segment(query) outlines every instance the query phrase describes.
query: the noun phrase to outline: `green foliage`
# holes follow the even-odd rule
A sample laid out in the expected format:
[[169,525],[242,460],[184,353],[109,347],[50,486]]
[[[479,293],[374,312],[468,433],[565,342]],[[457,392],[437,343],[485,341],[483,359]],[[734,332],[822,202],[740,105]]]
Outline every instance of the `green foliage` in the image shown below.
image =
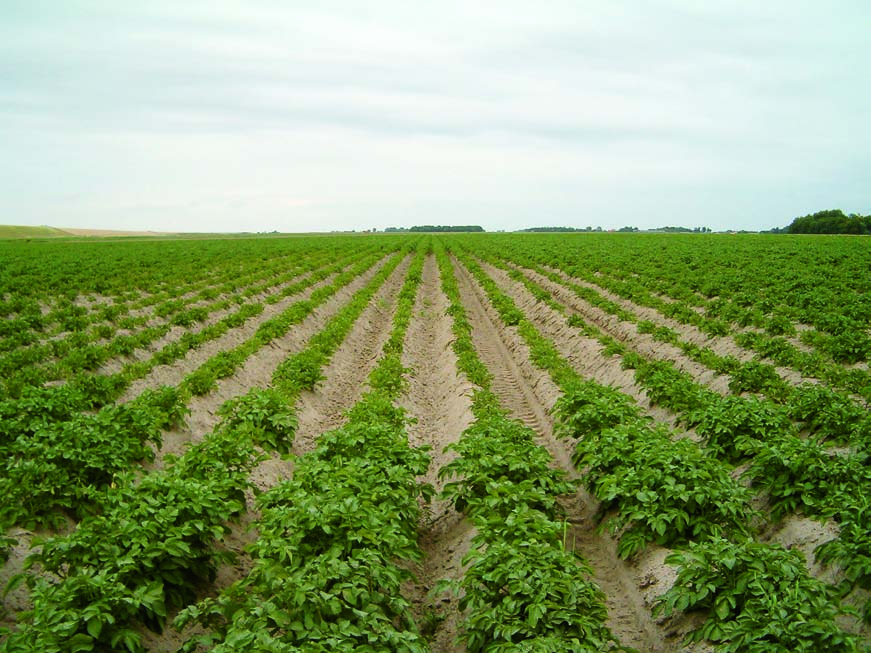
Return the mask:
[[[574,491],[574,485],[565,480],[563,472],[549,468],[550,457],[547,451],[534,443],[534,431],[499,414],[478,419],[465,433],[460,440],[448,446],[447,450],[456,452],[459,456],[439,469],[439,478],[455,477],[461,480],[449,482],[444,487],[444,497],[450,499],[458,511],[484,518],[491,514],[502,520],[507,516],[505,512],[525,504],[555,519],[562,513],[555,497]],[[496,504],[500,502],[500,486],[503,482],[508,484],[508,501],[499,510]]]
[[766,489],[769,493],[772,515],[777,518],[800,510],[810,515],[832,515],[840,508],[834,498],[840,495],[850,496],[871,487],[871,469],[866,465],[866,455],[838,455],[828,450],[818,442],[794,437],[785,437],[760,447],[747,472],[754,484]]
[[776,399],[788,392],[788,388],[772,366],[755,361],[749,361],[733,372],[729,385],[729,389],[736,394],[747,392],[752,393],[762,393]]
[[378,392],[366,395],[349,414],[348,425],[319,437],[316,450],[296,460],[293,479],[280,484],[260,497],[259,540],[251,547],[256,563],[250,575],[214,599],[207,599],[182,611],[176,621],[179,626],[197,621],[209,627],[209,634],[188,641],[185,651],[204,644],[216,651],[230,651],[255,645],[268,650],[289,650],[305,646],[317,650],[351,651],[366,647],[424,653],[428,649],[414,622],[410,603],[402,596],[402,587],[411,577],[406,562],[420,560],[416,529],[420,514],[419,500],[431,497],[431,488],[417,484],[414,478],[426,472],[430,460],[424,450],[409,448],[404,426],[408,417]]
[[547,537],[542,540],[532,533],[528,540],[520,541],[494,542],[484,549],[473,549],[464,560],[464,564],[471,564],[461,584],[464,594],[459,607],[469,612],[461,639],[470,653],[547,650],[586,653],[627,650],[620,647],[605,623],[607,615],[602,592],[585,579],[591,571],[572,554],[553,546]]
[[703,453],[695,443],[685,439],[672,441],[668,432],[636,424],[617,427],[579,441],[573,458],[579,469],[588,469],[583,481],[601,502],[600,513],[606,517],[611,532],[620,532],[618,552],[624,558],[634,555],[650,542],[666,546],[682,545],[691,540],[702,540],[721,536],[725,533],[747,534],[755,512],[750,507],[750,492],[733,479],[727,466]]
[[858,638],[843,631],[837,623],[837,618],[845,612],[838,604],[825,584],[810,576],[800,553],[773,545],[749,541],[736,544],[723,539],[715,539],[707,542],[691,544],[687,550],[673,553],[666,559],[667,563],[679,566],[678,577],[673,587],[659,598],[658,609],[666,614],[704,609],[708,616],[704,623],[690,634],[689,641],[708,640],[718,644],[717,650],[726,653],[785,653],[806,652],[857,653],[861,650]]
[[768,401],[757,398],[724,397],[713,401],[695,416],[696,430],[706,445],[714,454],[731,462],[737,462],[751,456],[759,449],[760,443],[781,439],[795,431],[785,409]]
[[599,385],[590,381],[577,381],[563,387],[563,394],[554,405],[553,412],[557,420],[555,431],[557,436],[562,438],[583,439],[589,436],[597,437],[602,431],[624,424],[633,424],[641,420],[640,409],[629,397],[612,387]]
[[393,397],[398,397],[404,393],[408,387],[408,380],[403,376],[411,371],[402,365],[399,355],[390,355],[383,358],[380,364],[371,373],[369,379],[369,384],[373,390],[383,393],[388,396]]
[[[632,361],[632,365],[636,368],[635,377],[636,382],[643,387],[652,404],[663,406],[679,413],[691,413],[702,409],[707,406],[713,396],[712,392],[700,386],[687,374],[678,370],[670,361],[646,361],[638,357]],[[624,365],[626,365],[628,357],[624,357]]]
[[[163,429],[178,422],[186,411],[182,396],[172,389],[163,389],[144,393],[135,402],[102,408],[97,414],[73,413],[65,421],[29,423],[29,437],[20,437],[8,446],[5,473],[0,479],[0,492],[9,499],[0,508],[0,523],[6,525],[16,523],[30,527],[40,523],[54,523],[62,520],[61,510],[79,518],[98,510],[104,490],[116,481],[116,477],[140,461],[153,459],[154,451],[148,443],[160,447]],[[67,410],[69,403],[60,407],[61,411]]]
[[44,539],[26,561],[27,568],[37,566],[60,580],[51,583],[43,574],[26,577],[33,601],[33,609],[19,616],[19,624],[7,642],[8,650],[42,650],[71,651],[122,647],[131,652],[142,651],[141,636],[129,626],[138,621],[159,633],[164,627],[168,610],[179,608],[193,600],[199,587],[214,580],[218,564],[229,559],[214,546],[228,530],[226,522],[244,509],[244,489],[248,487],[247,475],[258,460],[249,441],[235,433],[215,433],[168,466],[167,471],[137,478],[131,474],[120,476],[102,498],[100,514],[84,519],[71,534]]
[[[826,542],[816,548],[815,555],[816,559],[824,564],[837,565],[843,575],[843,579],[837,586],[842,597],[857,587],[865,591],[871,590],[871,500],[866,492],[852,492],[852,494],[836,496],[834,500],[839,507],[838,516],[841,520],[839,536]],[[866,596],[862,612],[862,618],[866,624],[871,624],[871,599]],[[846,499],[842,504],[839,499]]]
[[863,216],[856,214],[845,215],[841,209],[830,209],[821,211],[796,218],[785,228],[785,232],[791,234],[871,234],[871,216]]
[[222,424],[232,431],[241,431],[253,440],[258,446],[284,454],[288,453],[293,443],[298,423],[293,407],[280,393],[271,389],[254,389],[243,395],[231,400],[222,405],[218,412],[222,418]]
[[813,384],[805,384],[794,390],[788,405],[790,418],[801,423],[803,428],[820,438],[841,443],[853,442],[858,444],[871,442],[871,419],[867,410],[856,404],[851,398],[824,386]]
[[303,390],[313,391],[319,382],[325,378],[321,370],[326,361],[324,355],[318,350],[307,349],[289,358],[279,366],[273,376],[274,380],[285,394],[295,394]]

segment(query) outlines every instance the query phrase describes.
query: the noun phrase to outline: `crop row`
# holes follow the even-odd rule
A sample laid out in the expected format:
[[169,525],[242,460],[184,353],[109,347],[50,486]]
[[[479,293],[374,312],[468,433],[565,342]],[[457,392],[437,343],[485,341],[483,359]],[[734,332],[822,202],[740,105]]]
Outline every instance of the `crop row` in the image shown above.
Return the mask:
[[[635,369],[636,380],[653,403],[674,411],[686,426],[694,428],[705,444],[706,453],[736,464],[751,461],[742,476],[754,487],[765,491],[771,517],[777,519],[797,511],[821,519],[835,518],[842,534],[818,548],[817,558],[824,563],[837,563],[843,570],[844,579],[838,590],[843,596],[858,587],[867,588],[871,582],[867,553],[871,544],[867,497],[871,488],[871,478],[867,466],[871,416],[849,399],[821,386],[810,385],[792,389],[784,403],[776,403],[764,398],[736,396],[723,397],[697,384],[688,373],[679,371],[671,362],[646,359],[616,343],[587,324],[587,333],[597,335],[609,351],[622,354],[624,367]],[[865,602],[864,619],[871,620],[871,602]],[[851,446],[845,453],[843,445]]]
[[563,514],[558,498],[574,491],[574,485],[565,478],[565,473],[551,468],[549,453],[534,442],[534,431],[509,418],[490,389],[491,376],[477,354],[471,339],[471,327],[464,310],[449,259],[441,247],[436,248],[443,288],[450,304],[459,369],[477,386],[473,401],[474,422],[453,447],[460,456],[439,471],[440,476],[457,478],[445,485],[444,495],[473,521],[477,530],[474,546],[463,561],[470,566],[455,588],[464,594],[459,607],[466,611],[462,637],[468,652],[514,650],[569,651],[622,650],[605,624],[607,614],[601,590],[589,580],[590,566],[565,547]]
[[[44,344],[18,349],[0,358],[0,370],[8,374],[4,385],[7,395],[18,395],[25,384],[35,386],[51,381],[70,378],[78,374],[96,371],[113,358],[132,354],[138,349],[144,349],[160,338],[166,336],[174,326],[189,329],[196,323],[206,322],[212,313],[236,307],[235,314],[244,318],[258,315],[263,309],[263,303],[247,301],[248,293],[241,293],[188,309],[172,300],[173,310],[163,311],[165,304],[157,307],[157,314],[170,318],[146,324],[142,317],[142,329],[123,329],[123,334],[110,324],[105,323],[97,325],[89,332],[77,331],[62,339],[53,339]],[[292,290],[298,289],[305,276],[320,265],[320,260],[310,259],[294,268],[277,282]],[[192,339],[196,332],[188,330],[184,335]],[[36,365],[49,358],[55,359],[42,366]],[[302,277],[296,284],[287,283],[297,277]],[[280,290],[274,297],[283,294]]]
[[[723,294],[709,301],[701,301],[697,292],[689,291],[665,299],[646,282],[652,269],[660,271],[662,261],[676,262],[667,254],[652,267],[652,261],[639,255],[634,265],[617,273],[609,266],[601,269],[590,256],[574,258],[571,247],[554,248],[546,242],[524,241],[523,245],[508,246],[503,242],[494,240],[475,243],[475,249],[521,264],[560,282],[560,272],[581,280],[584,286],[576,285],[575,290],[594,303],[601,302],[606,309],[611,308],[595,289],[602,288],[638,305],[652,308],[664,315],[681,323],[691,325],[711,336],[732,335],[739,345],[753,349],[761,356],[855,392],[870,392],[871,381],[865,369],[846,369],[837,364],[866,360],[871,346],[868,328],[871,311],[866,300],[848,285],[841,289],[842,300],[814,300],[814,312],[786,310],[785,300],[762,299],[756,290],[771,280],[769,273],[751,282],[732,298]],[[693,267],[682,274],[683,284],[692,286],[697,264],[680,257],[677,261]],[[837,287],[837,281],[855,283],[857,279],[828,278],[823,288]],[[732,262],[729,268],[716,268],[708,272],[724,275],[738,263]],[[813,324],[819,328],[796,330],[794,323]],[[740,264],[763,274],[752,261],[742,260]],[[813,351],[806,351],[793,343],[797,336]],[[795,286],[799,283],[793,276],[781,283]],[[751,301],[760,303],[745,311],[740,308]],[[867,274],[858,276],[859,283],[868,284]],[[801,288],[809,288],[806,277],[801,277]],[[703,249],[694,254],[699,258],[707,254]],[[752,295],[745,292],[749,286],[755,289]],[[663,248],[672,240],[662,241]],[[855,310],[844,307],[845,302]]]
[[[720,643],[723,651],[787,650],[859,651],[859,639],[842,631],[835,619],[844,612],[829,587],[809,575],[799,553],[753,540],[746,525],[752,524],[748,490],[731,479],[731,469],[687,439],[674,440],[667,432],[648,424],[630,398],[589,380],[580,380],[550,342],[543,338],[515,305],[468,255],[456,251],[458,257],[475,276],[506,324],[515,325],[528,345],[533,362],[547,371],[564,392],[555,409],[561,434],[578,440],[574,460],[584,474],[584,483],[602,501],[601,513],[618,537],[622,555],[636,554],[650,541],[679,549],[669,560],[680,565],[677,582],[659,601],[665,612],[701,609],[709,611],[707,621],[690,636]],[[771,611],[772,600],[778,601],[779,611]]]
[[[142,296],[126,293],[122,296],[100,298],[94,302],[85,297],[78,297],[74,300],[66,296],[51,298],[44,295],[39,303],[31,299],[32,304],[23,306],[13,313],[11,302],[6,302],[4,317],[13,317],[4,323],[1,335],[6,337],[0,342],[0,352],[36,342],[41,338],[56,338],[66,333],[80,333],[104,323],[117,324],[120,328],[131,329],[143,323],[150,309],[156,317],[167,317],[202,302],[212,300],[222,295],[233,295],[247,287],[255,289],[268,287],[272,281],[290,267],[288,257],[281,256],[271,260],[266,265],[263,261],[252,262],[244,269],[228,269],[219,274],[195,281],[185,280],[170,288]],[[312,252],[303,258],[328,257],[331,252]]]
[[[188,640],[187,651],[203,645],[214,651],[233,651],[242,648],[264,650],[358,650],[361,646],[376,650],[425,651],[426,645],[417,628],[402,588],[411,575],[403,561],[418,561],[422,556],[417,544],[418,498],[427,499],[433,490],[414,479],[425,472],[430,461],[425,449],[412,449],[408,444],[405,411],[392,404],[406,389],[400,357],[426,251],[419,246],[399,294],[391,333],[379,362],[369,376],[369,390],[349,412],[346,425],[318,436],[315,449],[295,459],[293,478],[278,485],[259,497],[258,541],[250,548],[256,564],[248,576],[221,593],[218,598],[205,600],[181,613],[175,623],[181,628],[195,621],[208,628],[208,634]],[[275,372],[274,387],[289,407],[293,405],[300,390],[312,388],[320,376],[320,371],[370,298],[359,294],[359,302],[351,305],[314,338],[309,348]]]
[[[837,564],[843,569],[843,579],[837,590],[842,597],[858,587],[867,588],[871,582],[871,568],[868,564],[871,524],[868,520],[868,498],[871,482],[867,466],[871,417],[849,399],[820,386],[803,386],[794,390],[784,405],[759,397],[721,396],[696,383],[688,373],[679,371],[671,362],[646,359],[630,351],[590,325],[584,325],[586,333],[597,336],[608,351],[621,354],[624,368],[635,369],[636,381],[653,403],[675,412],[685,426],[693,427],[704,443],[706,456],[720,458],[729,463],[751,462],[742,475],[747,482],[765,492],[771,518],[778,519],[797,510],[819,519],[833,518],[840,524],[840,536],[818,547],[817,556],[822,563]],[[597,460],[603,449],[594,443],[587,452],[578,454]],[[619,451],[622,458],[638,452],[647,460],[657,459],[650,451]],[[621,415],[617,393],[608,402]],[[871,600],[864,607],[864,620],[871,618]],[[727,491],[721,505],[729,506]],[[545,289],[533,287],[541,298]],[[562,309],[550,296],[547,301]],[[684,515],[678,514],[674,519],[684,521]],[[844,452],[844,444],[853,448]]]

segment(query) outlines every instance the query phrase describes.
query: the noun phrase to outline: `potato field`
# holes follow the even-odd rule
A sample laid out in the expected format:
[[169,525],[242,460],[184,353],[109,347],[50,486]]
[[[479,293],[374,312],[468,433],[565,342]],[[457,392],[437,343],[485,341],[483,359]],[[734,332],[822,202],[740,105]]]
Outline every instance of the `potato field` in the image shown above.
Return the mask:
[[0,581],[6,589],[0,608],[0,652],[158,651],[345,652],[436,652],[845,653],[871,650],[871,241],[861,237],[577,233],[573,234],[415,234],[241,238],[0,241]]

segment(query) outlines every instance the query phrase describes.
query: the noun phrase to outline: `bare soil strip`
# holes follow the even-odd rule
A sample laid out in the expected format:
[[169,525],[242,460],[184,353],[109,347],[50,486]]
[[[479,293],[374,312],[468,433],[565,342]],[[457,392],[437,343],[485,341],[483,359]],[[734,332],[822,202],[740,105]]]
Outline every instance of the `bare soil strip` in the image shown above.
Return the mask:
[[[510,279],[504,271],[482,263],[482,266],[505,293],[512,297],[518,307],[543,335],[551,340],[561,355],[567,358],[579,373],[605,384],[611,376],[607,371],[609,362],[619,367],[619,363],[601,355],[587,357],[577,356],[586,346],[583,342],[591,340],[567,325],[564,317],[545,304],[536,300],[523,285]],[[813,552],[818,545],[837,536],[837,528],[832,522],[822,523],[797,515],[791,515],[771,525],[760,535],[759,540],[780,544],[787,548],[797,548],[805,555],[810,573],[826,582],[832,582],[837,576],[837,571],[814,563]],[[646,606],[652,607],[655,598],[669,588],[675,580],[675,570],[663,562],[669,550],[651,544],[632,567]],[[635,387],[633,382],[632,387],[618,387],[625,393],[634,397],[639,405],[646,408],[646,413],[661,423],[666,423],[673,428],[675,416],[670,412],[650,407],[640,388]],[[693,616],[658,620],[670,640],[675,641],[693,627]],[[703,643],[683,650],[698,652],[707,650]],[[632,382],[631,372],[621,370],[624,374],[629,373],[628,381]],[[563,297],[553,295],[562,302]],[[690,430],[690,437],[697,437]]]
[[[537,432],[543,446],[547,447],[557,464],[573,478],[579,477],[571,462],[568,446],[553,437],[553,424],[547,409],[559,397],[559,391],[546,374],[531,365],[527,348],[515,329],[505,328],[477,285],[465,268],[454,262],[461,296],[473,327],[473,342],[481,358],[494,377],[493,388],[502,403],[512,414]],[[567,530],[566,545],[579,553],[592,567],[594,580],[604,591],[609,614],[608,625],[622,643],[649,653],[663,653],[676,650],[667,640],[667,633],[655,623],[639,589],[635,570],[616,555],[616,544],[609,536],[595,533],[593,519],[598,509],[597,501],[581,488],[578,493],[565,503],[571,527]]]
[[[452,348],[452,321],[447,312],[449,302],[441,289],[438,269],[434,256],[429,255],[424,265],[421,283],[404,345],[402,361],[404,366],[410,369],[408,391],[400,403],[416,421],[407,428],[412,447],[431,446],[432,461],[427,475],[419,480],[433,485],[439,493],[445,483],[438,478],[438,471],[457,455],[443,450],[447,445],[458,440],[463,431],[472,423],[471,398],[473,387],[457,369],[457,360]],[[451,596],[427,597],[439,579],[460,579],[464,572],[461,560],[468,551],[475,531],[471,523],[453,509],[451,503],[435,498],[420,527],[420,545],[424,555],[424,561],[414,569],[418,581],[409,591],[414,602],[417,621],[430,639],[433,653],[448,653],[458,650],[454,642],[462,617],[458,609],[458,598]]]
[[301,455],[313,449],[317,437],[324,432],[337,428],[345,422],[345,414],[362,396],[368,376],[379,360],[383,346],[389,337],[398,296],[411,262],[411,256],[406,256],[405,260],[398,266],[377,292],[357,320],[348,336],[335,353],[323,371],[325,379],[313,392],[303,391],[297,402],[299,425],[296,434],[293,450],[296,455]]
[[[632,397],[643,411],[655,420],[673,426],[677,418],[671,411],[651,405],[644,390],[635,384],[633,371],[622,369],[620,357],[604,355],[602,346],[596,339],[585,336],[577,329],[568,325],[565,317],[542,302],[535,299],[523,285],[510,279],[505,272],[483,263],[483,268],[504,292],[512,298],[523,313],[544,336],[551,340],[559,352],[581,376],[592,379],[601,384],[611,386]],[[619,322],[616,317],[606,314],[571,294],[576,301],[591,309],[589,314],[576,311],[619,340],[618,335],[609,328],[612,322]],[[577,308],[567,300],[565,304],[571,311]],[[572,298],[554,295],[561,302]],[[597,322],[592,316],[601,319]]]
[[[144,328],[159,326],[167,323],[172,316],[157,316],[154,312],[161,302],[135,308],[131,308],[119,317],[147,317]],[[75,306],[87,308],[88,312],[84,317],[88,317],[105,306],[115,306],[114,297],[98,296],[97,299],[80,296],[72,302]],[[219,287],[226,283],[226,279],[222,279],[209,284],[201,281],[187,284],[194,289],[172,298],[171,301],[190,300],[202,291]],[[266,289],[250,299],[259,301],[310,274],[310,271],[279,284],[273,283]],[[229,298],[232,293],[222,293],[210,299],[200,299],[185,305],[184,310],[218,303]],[[256,285],[260,285],[267,282],[266,276],[251,281],[248,285],[237,288],[232,294],[239,294]],[[70,331],[58,331],[34,344],[40,344],[70,336]],[[213,323],[231,311],[232,307],[218,312],[218,317],[209,316],[211,321],[204,324]],[[128,335],[136,333],[136,330],[118,329],[117,333]],[[101,344],[107,341],[98,338],[93,344]],[[139,293],[144,297],[149,293]],[[180,329],[176,326],[173,330]]]

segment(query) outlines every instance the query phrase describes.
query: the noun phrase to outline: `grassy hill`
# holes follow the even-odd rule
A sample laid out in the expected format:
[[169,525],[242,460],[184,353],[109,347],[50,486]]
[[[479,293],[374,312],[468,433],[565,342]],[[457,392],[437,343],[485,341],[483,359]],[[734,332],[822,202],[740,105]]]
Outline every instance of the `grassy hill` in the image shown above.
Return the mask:
[[56,228],[45,226],[28,226],[0,225],[0,239],[38,238],[68,237],[68,234]]

